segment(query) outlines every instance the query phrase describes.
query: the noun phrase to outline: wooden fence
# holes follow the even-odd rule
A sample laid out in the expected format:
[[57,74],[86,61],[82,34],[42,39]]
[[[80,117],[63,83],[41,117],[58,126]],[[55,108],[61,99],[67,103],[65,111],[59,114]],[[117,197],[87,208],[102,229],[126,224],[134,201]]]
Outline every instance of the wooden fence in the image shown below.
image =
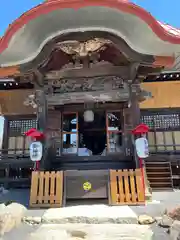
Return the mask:
[[37,171],[36,172],[32,172],[31,186],[30,197],[30,206],[31,208],[56,207],[61,207],[63,204],[63,172],[61,171],[55,172],[51,172],[45,171],[47,172],[39,171],[41,172]]
[[109,203],[112,205],[137,205],[144,204],[145,202],[145,194],[144,189],[141,169],[136,169],[134,170],[110,170],[110,190]]

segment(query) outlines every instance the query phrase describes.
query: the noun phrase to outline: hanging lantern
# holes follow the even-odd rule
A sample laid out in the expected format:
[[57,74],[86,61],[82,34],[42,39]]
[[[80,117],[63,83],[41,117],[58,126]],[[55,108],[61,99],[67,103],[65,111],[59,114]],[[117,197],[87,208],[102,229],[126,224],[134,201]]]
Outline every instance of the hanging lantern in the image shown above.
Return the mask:
[[31,161],[35,162],[40,161],[41,161],[43,153],[43,148],[42,143],[38,141],[35,141],[31,143],[30,148],[30,157]]
[[87,122],[93,122],[94,120],[94,115],[93,111],[89,110],[88,110],[84,112],[84,121]]

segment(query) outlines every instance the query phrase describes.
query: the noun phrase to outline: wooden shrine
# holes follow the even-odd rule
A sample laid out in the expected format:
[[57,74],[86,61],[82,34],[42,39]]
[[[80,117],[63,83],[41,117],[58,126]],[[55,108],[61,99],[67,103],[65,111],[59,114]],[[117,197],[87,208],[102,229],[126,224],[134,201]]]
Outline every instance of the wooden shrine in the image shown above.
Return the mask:
[[[177,162],[180,155],[180,139],[179,82],[180,74],[178,58],[174,58],[180,51],[180,36],[170,33],[165,26],[156,21],[149,13],[137,6],[127,1],[108,0],[104,1],[75,1],[77,2],[54,0],[56,1],[46,1],[23,15],[11,25],[0,42],[0,110],[5,119],[3,140],[1,153],[0,182],[8,186],[29,186],[34,163],[29,159],[29,139],[25,134],[30,128],[35,128],[42,132],[45,136],[43,143],[43,157],[40,163],[39,173],[33,172],[31,189],[32,191],[30,205],[49,205],[53,204],[62,205],[67,199],[107,199],[113,204],[143,204],[146,196],[142,195],[141,167],[135,152],[132,130],[141,123],[147,124],[150,130],[147,134],[149,144],[150,156],[145,162],[148,178],[152,188],[172,189],[173,185],[172,179],[171,162]],[[58,190],[57,196],[50,194],[49,178],[53,184],[55,177],[62,180],[55,185]],[[45,190],[35,195],[37,185],[41,185],[45,182],[49,183],[44,185]],[[123,179],[115,182],[114,178]],[[66,18],[71,15],[71,20]],[[156,176],[161,173],[161,177]],[[119,186],[123,182],[123,187]]]

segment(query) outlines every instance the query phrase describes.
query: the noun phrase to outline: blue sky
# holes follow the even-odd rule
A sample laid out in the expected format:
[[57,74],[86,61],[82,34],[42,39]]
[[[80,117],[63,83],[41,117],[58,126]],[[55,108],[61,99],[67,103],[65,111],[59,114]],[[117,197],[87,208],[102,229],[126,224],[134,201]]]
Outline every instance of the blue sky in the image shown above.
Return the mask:
[[[134,3],[142,7],[151,13],[156,19],[165,23],[167,23],[175,27],[179,27],[180,29],[180,19],[178,18],[180,6],[180,0],[133,0]],[[9,24],[10,24],[17,18],[26,11],[39,4],[44,1],[40,0],[1,0],[1,4],[0,25],[0,36],[2,36],[7,28]],[[2,134],[3,128],[3,121],[1,117],[0,118],[0,135]]]

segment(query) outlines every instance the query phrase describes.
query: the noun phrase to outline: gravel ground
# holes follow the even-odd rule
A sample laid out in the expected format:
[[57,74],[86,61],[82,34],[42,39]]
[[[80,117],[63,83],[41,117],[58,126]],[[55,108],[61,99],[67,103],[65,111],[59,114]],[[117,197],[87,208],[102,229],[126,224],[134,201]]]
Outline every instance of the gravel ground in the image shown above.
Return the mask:
[[[170,210],[178,206],[180,206],[180,191],[176,191],[172,192],[154,192],[153,195],[153,200],[157,201],[157,203],[151,203],[146,206],[134,206],[130,208],[138,215],[145,214],[155,217],[161,216],[161,215],[165,210],[166,209]],[[26,206],[28,206],[29,195],[29,191],[27,190],[10,190],[9,192],[4,195],[0,195],[0,201],[15,201],[20,203]],[[15,229],[9,233],[4,236],[3,240],[10,240],[15,236],[19,238],[17,239],[26,239],[27,235],[31,232],[35,231],[37,228],[37,226],[32,226],[23,224],[17,229]],[[154,233],[154,240],[169,240],[169,235],[165,232],[168,230],[158,227],[157,224],[154,224],[151,226]],[[42,216],[45,211],[46,210],[29,210],[29,215],[34,216]],[[159,204],[158,202],[159,200],[160,202]]]

